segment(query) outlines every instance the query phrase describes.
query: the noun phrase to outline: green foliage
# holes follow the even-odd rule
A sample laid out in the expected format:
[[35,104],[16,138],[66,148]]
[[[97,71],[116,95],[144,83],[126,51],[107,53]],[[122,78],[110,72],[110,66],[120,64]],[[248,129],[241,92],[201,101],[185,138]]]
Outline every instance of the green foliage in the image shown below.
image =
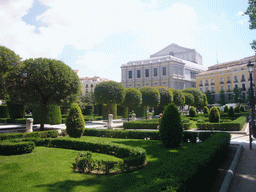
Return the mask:
[[197,115],[196,110],[192,105],[189,110],[189,116],[192,117],[196,117],[196,113]]
[[[113,119],[116,119],[117,117],[117,105],[115,104],[109,104],[109,108],[108,107],[106,104],[103,104],[102,107],[102,114],[103,120],[107,120],[108,119],[108,115],[111,114],[113,114]],[[108,110],[109,109],[110,109],[109,113]]]
[[31,153],[32,151],[35,147],[35,143],[33,142],[23,142],[7,141],[4,141],[0,142],[0,155],[14,155],[18,154]]
[[66,127],[67,133],[70,137],[74,137],[77,138],[82,136],[85,130],[85,122],[81,112],[81,110],[77,103],[73,103],[71,106],[68,117],[66,119]]
[[35,59],[28,59],[23,61],[24,65],[19,71],[10,73],[7,77],[5,86],[10,97],[11,101],[21,100],[21,103],[28,103],[37,104],[41,106],[41,125],[40,129],[43,130],[46,117],[46,106],[52,104],[56,104],[60,105],[63,103],[71,103],[76,100],[80,92],[81,88],[80,80],[77,75],[69,66],[65,65],[62,61],[52,59],[40,58]]
[[219,97],[220,97],[219,103],[222,105],[225,105],[226,103],[224,90],[221,90],[220,93]]
[[140,105],[142,102],[142,94],[138,89],[134,88],[126,88],[125,91],[125,98],[122,104],[122,105],[130,108],[134,108],[136,106]]
[[125,98],[125,93],[124,88],[120,83],[112,81],[109,81],[105,82],[101,82],[95,87],[94,94],[95,99],[96,103],[101,104],[119,104],[123,102]]
[[211,91],[207,90],[205,95],[206,95],[208,103],[210,104],[214,104],[215,102],[212,96],[212,95]]
[[136,115],[136,117],[145,117],[146,113],[145,114],[145,109],[146,107],[139,105],[141,106],[137,106],[134,108],[134,112]]
[[4,99],[7,97],[5,87],[5,79],[9,72],[16,71],[21,67],[21,58],[11,50],[3,46],[0,46],[0,99]]
[[218,105],[217,108],[219,112],[220,114],[221,112],[220,107]]
[[[48,105],[46,108],[46,116],[45,123],[53,125],[60,124],[62,123],[62,120],[60,106],[56,105]],[[41,113],[42,109],[41,106],[35,105],[33,108],[32,113],[35,125],[41,122]]]
[[10,118],[14,119],[19,118],[23,118],[25,113],[25,106],[23,104],[19,104],[11,102],[12,101],[7,101],[8,112],[10,116]]
[[224,108],[224,113],[228,113],[229,109],[229,108],[226,104]]
[[229,108],[229,109],[228,113],[229,117],[234,117],[234,110],[232,106]]
[[157,112],[162,113],[164,110],[165,106],[166,106],[171,103],[173,102],[173,93],[171,89],[167,87],[160,86],[155,88],[159,89],[158,90],[160,94],[160,103],[158,109],[159,111]]
[[[249,29],[255,29],[256,27],[256,2],[253,0],[249,0],[248,3],[249,5],[245,13],[245,15],[249,15],[249,20],[250,26],[249,24]],[[256,50],[256,42],[254,39],[252,43],[250,43],[251,47],[255,52]]]
[[[193,88],[187,88],[180,90],[183,92],[192,94],[194,97],[194,102],[193,106],[197,108],[201,107],[203,102],[204,102],[203,94],[199,89]],[[203,105],[202,109],[204,107]]]
[[146,86],[139,89],[140,93],[141,91],[142,97],[142,106],[149,107],[151,107],[158,106],[160,102],[160,94],[157,88]]
[[218,108],[214,106],[210,109],[209,118],[209,122],[214,123],[218,123],[220,120],[220,114],[218,109],[216,109]]
[[236,86],[233,90],[234,95],[233,96],[233,101],[234,103],[238,103],[242,102],[242,89],[237,87]]
[[245,112],[245,108],[244,105],[241,105],[240,107],[240,111],[243,112]]
[[190,93],[183,92],[185,93],[183,93],[185,97],[185,104],[191,106],[193,106],[194,102],[194,96]]
[[0,105],[0,118],[8,118],[9,117],[7,105]]
[[158,120],[157,118],[157,121],[150,121],[144,120],[134,121],[124,122],[123,125],[124,129],[157,129],[158,124],[159,126]]
[[209,109],[206,105],[203,109],[203,112],[205,116],[208,116],[209,114]]
[[163,143],[164,146],[168,148],[175,148],[179,146],[181,144],[182,140],[183,130],[181,121],[181,117],[179,112],[177,108],[174,104],[169,104],[165,109],[163,115],[160,125],[159,131],[160,133],[161,139]]
[[234,113],[240,113],[240,108],[237,104],[237,106],[235,106],[234,111]]
[[171,89],[173,92],[173,103],[177,106],[184,106],[185,104],[185,98],[184,94],[180,91],[176,89]]

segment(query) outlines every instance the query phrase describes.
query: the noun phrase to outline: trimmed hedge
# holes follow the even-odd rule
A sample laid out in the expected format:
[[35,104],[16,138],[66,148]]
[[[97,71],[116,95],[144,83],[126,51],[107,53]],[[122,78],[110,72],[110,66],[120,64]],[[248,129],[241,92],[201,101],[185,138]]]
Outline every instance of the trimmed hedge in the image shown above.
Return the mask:
[[8,112],[8,108],[7,105],[0,105],[0,118],[8,118],[9,116]]
[[18,154],[31,153],[32,151],[35,147],[35,143],[31,141],[25,142],[15,142],[8,140],[9,141],[0,142],[0,155],[14,155]]
[[[62,122],[62,120],[60,106],[56,105],[48,105],[47,108],[47,112],[46,117],[45,124],[52,124],[50,125],[61,124]],[[39,124],[41,120],[41,107],[39,106],[34,106],[33,110],[32,111],[33,118],[34,120],[34,124]]]
[[1,133],[0,136],[0,141],[5,140],[13,139],[26,138],[32,137],[35,138],[57,138],[58,134],[58,131],[54,130],[50,130],[52,131],[39,131],[27,133]]
[[125,129],[157,129],[158,124],[159,126],[158,120],[159,122],[159,118],[157,121],[149,121],[145,120],[133,121],[128,121],[123,123],[124,130]]
[[214,130],[231,131],[240,131],[243,127],[246,122],[246,116],[242,116],[231,122],[215,123],[208,123],[210,122],[204,123],[196,123],[198,131],[199,130]]
[[22,118],[24,117],[25,113],[25,106],[22,104],[18,104],[10,102],[12,101],[7,101],[7,106],[9,115],[11,119]]

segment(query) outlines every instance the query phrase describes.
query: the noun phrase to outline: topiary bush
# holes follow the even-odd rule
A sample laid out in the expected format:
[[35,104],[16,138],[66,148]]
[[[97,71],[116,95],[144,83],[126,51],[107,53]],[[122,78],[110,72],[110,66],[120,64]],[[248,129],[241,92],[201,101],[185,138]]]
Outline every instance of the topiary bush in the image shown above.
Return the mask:
[[240,113],[240,107],[237,105],[234,109],[235,114],[236,113]]
[[231,106],[228,112],[228,116],[230,117],[234,117],[234,110],[232,106]]
[[168,148],[175,148],[179,146],[181,144],[183,135],[183,129],[181,121],[181,116],[177,108],[174,104],[169,104],[165,109],[163,113],[163,116],[161,121],[159,130],[161,139],[163,143],[164,146]]
[[217,108],[219,112],[220,114],[221,112],[221,110],[219,106]]
[[7,105],[8,111],[10,118],[14,119],[19,118],[23,118],[25,113],[25,106],[23,104],[19,104],[11,102],[12,101],[7,101]]
[[205,106],[203,110],[204,115],[207,116],[209,115],[209,110],[207,106]]
[[213,123],[217,123],[216,122],[218,123],[220,120],[220,113],[217,107],[213,106],[210,111],[209,116],[209,122]]
[[[47,105],[46,110],[47,108],[46,115],[46,119],[44,123],[54,125],[63,123],[62,122],[61,111],[60,106],[56,105]],[[32,113],[34,121],[35,125],[36,124],[40,123],[41,119],[41,111],[42,111],[40,106],[35,106],[37,105],[33,106]]]
[[244,105],[241,105],[240,107],[240,111],[243,112],[245,112],[245,108]]
[[224,113],[228,113],[229,109],[229,108],[226,104],[224,108]]
[[196,117],[196,110],[192,105],[189,110],[189,116],[192,117]]
[[77,103],[73,103],[71,106],[68,117],[66,119],[66,126],[67,134],[71,137],[73,137],[78,138],[82,136],[85,130],[85,122],[82,114],[81,109],[78,105]]

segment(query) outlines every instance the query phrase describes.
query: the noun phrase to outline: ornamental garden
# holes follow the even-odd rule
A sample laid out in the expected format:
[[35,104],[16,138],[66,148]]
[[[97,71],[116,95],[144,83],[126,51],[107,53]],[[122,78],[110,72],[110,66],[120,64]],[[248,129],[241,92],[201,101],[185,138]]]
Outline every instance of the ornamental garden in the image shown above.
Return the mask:
[[[190,191],[196,189],[207,191],[204,187],[211,183],[211,176],[221,163],[230,143],[230,134],[223,131],[240,131],[246,122],[248,115],[242,104],[234,108],[225,106],[224,111],[220,111],[220,108],[212,107],[209,112],[206,96],[199,90],[192,88],[178,90],[165,87],[143,87],[139,89],[131,88],[126,89],[119,83],[111,81],[99,83],[96,87],[93,95],[79,96],[80,84],[78,77],[70,68],[60,61],[42,58],[26,60],[22,62],[16,54],[1,46],[1,62],[10,66],[6,67],[5,74],[1,76],[1,82],[4,88],[1,93],[1,98],[5,98],[7,105],[0,105],[0,123],[24,123],[27,117],[32,117],[36,123],[41,123],[40,131],[29,133],[6,133],[0,134],[0,174],[1,180],[0,191],[148,191]],[[92,120],[106,119],[109,114],[113,114],[114,118],[128,118],[121,130],[105,129],[89,129],[85,127],[85,121]],[[67,128],[61,135],[56,131],[44,131],[44,123],[56,124],[65,123]],[[139,117],[144,117],[144,120],[130,121],[130,113],[134,113]],[[148,119],[149,110],[154,115],[163,114],[161,119],[157,118]],[[180,111],[186,105],[190,107],[187,115],[181,115]],[[11,62],[7,62],[10,57],[14,58]],[[25,112],[33,112],[26,116]]]

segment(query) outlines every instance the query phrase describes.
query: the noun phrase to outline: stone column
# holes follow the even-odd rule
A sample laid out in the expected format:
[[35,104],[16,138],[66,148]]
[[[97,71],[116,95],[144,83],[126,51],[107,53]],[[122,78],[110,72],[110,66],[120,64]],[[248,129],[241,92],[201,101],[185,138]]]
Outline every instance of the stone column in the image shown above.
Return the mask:
[[152,113],[148,113],[148,119],[152,119]]
[[108,117],[108,129],[112,129],[113,127],[113,114],[109,114]]
[[33,118],[27,118],[26,121],[26,132],[33,132],[33,128],[32,130],[33,126]]
[[132,113],[132,121],[135,121],[136,115],[135,113]]

